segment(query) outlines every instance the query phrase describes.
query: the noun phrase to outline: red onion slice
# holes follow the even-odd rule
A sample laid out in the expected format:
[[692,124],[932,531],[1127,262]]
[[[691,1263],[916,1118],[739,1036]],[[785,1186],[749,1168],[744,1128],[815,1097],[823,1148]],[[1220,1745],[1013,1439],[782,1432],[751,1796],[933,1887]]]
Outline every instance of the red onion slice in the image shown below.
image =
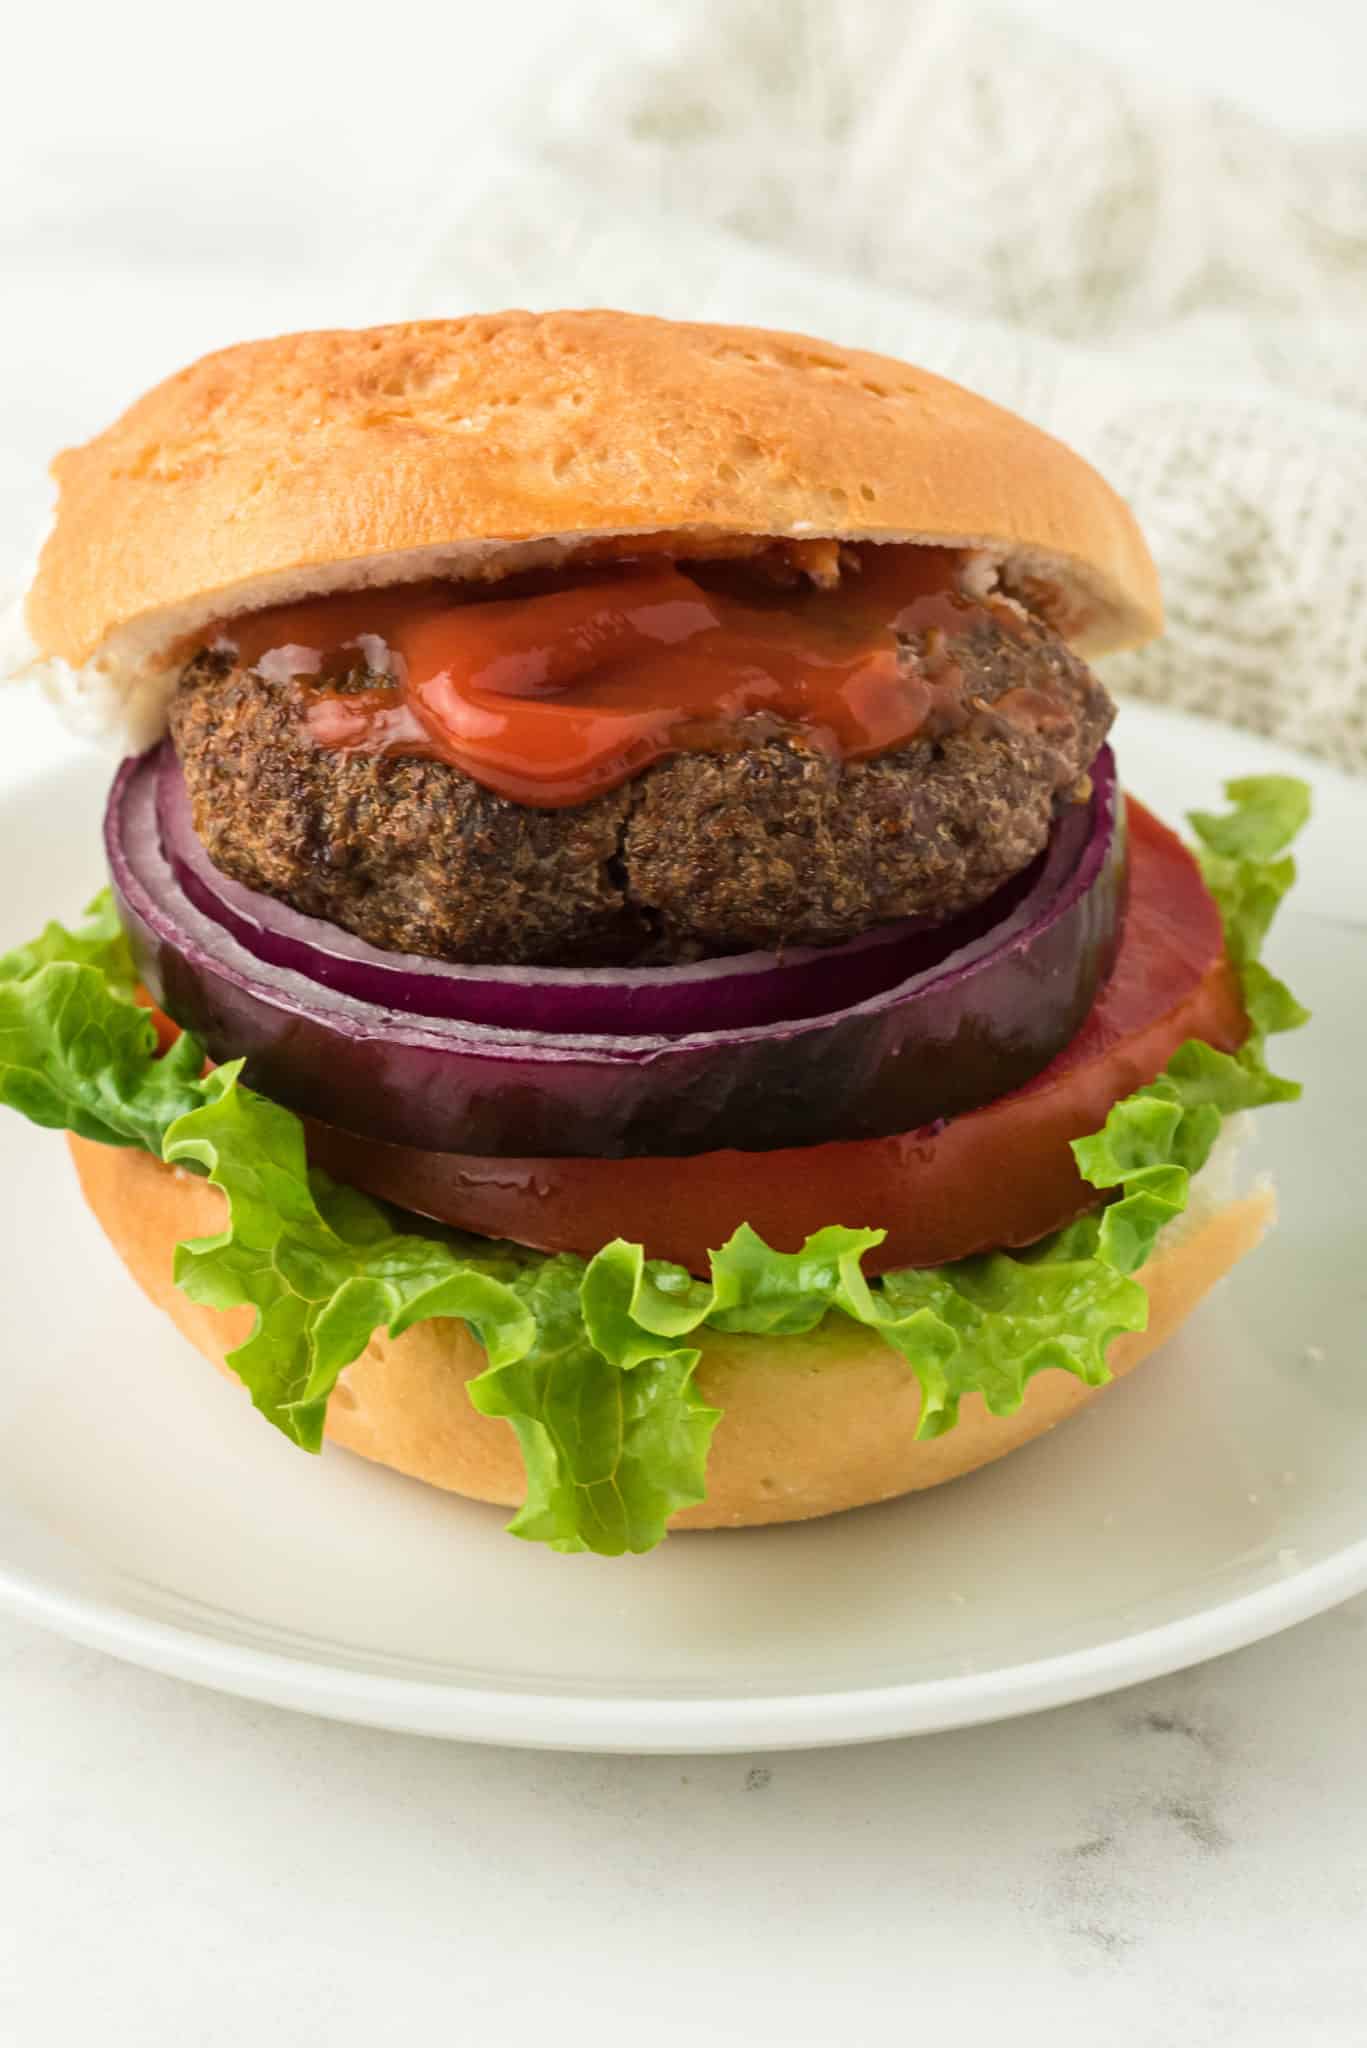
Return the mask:
[[[366,1001],[257,954],[190,896],[163,848],[157,814],[158,753],[126,762],[115,783],[106,819],[106,843],[114,884],[143,979],[166,1012],[199,1035],[216,1061],[245,1055],[250,1083],[297,1111],[361,1135],[437,1151],[548,1157],[682,1155],[723,1148],[761,1150],[896,1133],[980,1106],[1038,1073],[1078,1030],[1114,960],[1123,905],[1124,851],[1122,809],[1108,749],[1094,766],[1092,799],[1064,816],[1021,899],[991,927],[963,919],[935,934],[936,963],[861,1001],[817,1014],[663,1035],[512,1029]],[[281,907],[256,897],[265,930]],[[824,959],[838,988],[842,948]]]

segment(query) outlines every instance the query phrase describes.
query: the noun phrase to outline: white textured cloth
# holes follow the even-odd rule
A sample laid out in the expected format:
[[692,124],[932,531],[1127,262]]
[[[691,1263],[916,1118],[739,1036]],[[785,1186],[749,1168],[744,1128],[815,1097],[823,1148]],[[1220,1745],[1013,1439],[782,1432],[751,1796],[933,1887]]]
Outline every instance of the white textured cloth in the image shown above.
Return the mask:
[[473,188],[466,164],[427,216],[437,222],[406,298],[415,313],[498,306],[609,303],[672,314],[783,325],[908,356],[1015,407],[1078,447],[1132,500],[1160,563],[1170,623],[1162,641],[1107,664],[1112,685],[1235,721],[1367,771],[1367,138],[1294,140],[1220,104],[1145,85],[1021,22],[934,0],[655,0],[653,57],[558,52],[527,91],[529,153],[495,162]]

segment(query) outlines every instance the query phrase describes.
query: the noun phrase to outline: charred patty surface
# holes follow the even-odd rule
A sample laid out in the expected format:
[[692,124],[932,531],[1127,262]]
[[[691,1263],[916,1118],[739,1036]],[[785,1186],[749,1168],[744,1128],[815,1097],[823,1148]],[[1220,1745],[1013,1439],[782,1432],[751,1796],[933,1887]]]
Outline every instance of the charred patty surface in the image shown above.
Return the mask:
[[902,643],[903,662],[958,665],[973,712],[961,729],[863,762],[840,762],[793,730],[752,719],[725,753],[680,753],[583,807],[545,811],[518,806],[436,760],[338,752],[315,745],[302,724],[308,682],[269,680],[212,652],[198,656],[183,673],[170,724],[188,785],[196,828],[210,856],[224,873],[383,947],[457,961],[552,964],[677,960],[740,949],[835,943],[907,915],[949,916],[984,899],[1042,850],[1058,810],[1086,792],[1086,773],[1110,725],[1114,707],[1091,672],[1043,622],[982,610],[969,631],[945,644]]

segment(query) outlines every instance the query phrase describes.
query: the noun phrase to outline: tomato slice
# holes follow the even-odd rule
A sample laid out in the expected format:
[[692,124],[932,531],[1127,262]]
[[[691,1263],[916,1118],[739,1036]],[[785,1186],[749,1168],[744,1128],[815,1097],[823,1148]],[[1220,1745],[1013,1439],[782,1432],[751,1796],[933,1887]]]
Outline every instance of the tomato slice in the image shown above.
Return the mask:
[[181,1027],[158,1007],[150,993],[143,984],[137,983],[134,989],[134,998],[138,1005],[149,1011],[155,1028],[157,1040],[156,1051],[158,1056],[164,1055],[181,1035]]
[[486,1236],[511,1238],[534,1249],[592,1254],[618,1235],[644,1243],[647,1253],[705,1273],[708,1253],[745,1221],[776,1248],[794,1250],[808,1234],[828,1224],[883,1228],[888,1235],[867,1270],[939,1264],[981,1251],[1030,1243],[1096,1204],[1100,1198],[1078,1175],[1069,1142],[1099,1129],[1113,1103],[1154,1078],[1180,1044],[1194,1036],[1228,1052],[1241,1045],[1249,1029],[1218,913],[1189,850],[1139,803],[1129,798],[1130,882],[1125,927],[1115,968],[1077,1037],[1027,1085],[957,1119],[892,1137],[765,1152],[720,1151],[683,1158],[488,1158],[396,1147],[310,1122],[310,1155],[335,1177],[416,1212]]

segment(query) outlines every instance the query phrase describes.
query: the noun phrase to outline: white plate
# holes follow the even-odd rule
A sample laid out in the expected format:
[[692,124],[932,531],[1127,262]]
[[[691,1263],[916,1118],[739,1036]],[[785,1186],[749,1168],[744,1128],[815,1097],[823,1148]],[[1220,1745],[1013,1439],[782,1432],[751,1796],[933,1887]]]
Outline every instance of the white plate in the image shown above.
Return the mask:
[[[1367,1012],[1367,789],[1247,738],[1195,721],[1129,707],[1118,740],[1127,781],[1168,817],[1217,798],[1224,776],[1277,765],[1312,775],[1319,800],[1296,899],[1276,932],[1274,959],[1318,1012],[1311,1028],[1277,1045],[1283,1064],[1310,1083],[1303,1106],[1261,1113],[1259,1163],[1275,1167],[1285,1218],[1275,1237],[1150,1365],[1071,1424],[1000,1465],[929,1495],[798,1528],[677,1538],[646,1559],[559,1558],[506,1537],[500,1512],[444,1497],[334,1450],[310,1461],[269,1430],[139,1297],[77,1197],[61,1141],[3,1114],[1,1194],[0,1603],[125,1658],[221,1688],[328,1715],[434,1734],[551,1747],[700,1752],[852,1741],[997,1718],[1107,1690],[1257,1639],[1367,1586],[1367,1183],[1361,1019]],[[83,759],[0,789],[0,946],[77,906],[99,879],[96,828],[104,767]]]

